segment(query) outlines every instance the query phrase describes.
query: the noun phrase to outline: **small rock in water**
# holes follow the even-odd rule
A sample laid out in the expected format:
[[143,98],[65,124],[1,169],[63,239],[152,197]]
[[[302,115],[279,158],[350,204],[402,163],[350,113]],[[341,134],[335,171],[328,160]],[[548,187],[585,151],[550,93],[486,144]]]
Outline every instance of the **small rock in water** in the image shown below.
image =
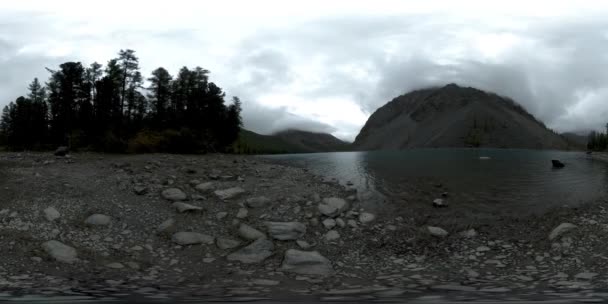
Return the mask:
[[333,269],[329,260],[316,251],[303,251],[292,249],[288,249],[285,254],[280,270],[282,271],[300,274],[311,275],[323,275],[325,276],[333,274]]
[[262,232],[246,224],[242,223],[239,227],[238,233],[241,238],[248,240],[256,240],[262,238],[266,238],[266,235]]
[[367,212],[364,212],[359,215],[359,221],[363,224],[367,224],[375,220],[375,215]]
[[563,223],[553,229],[549,236],[549,240],[553,240],[559,237],[576,228],[577,228],[577,226],[570,223]]
[[340,238],[340,234],[335,230],[329,230],[324,236],[325,240],[328,241],[334,241]]
[[234,198],[246,192],[245,191],[245,190],[239,187],[232,187],[234,188],[230,188],[222,190],[217,190],[213,193],[222,200],[226,200],[229,199]]
[[44,208],[44,213],[47,220],[52,222],[53,221],[57,219],[61,216],[59,212],[53,207],[49,207],[45,209]]
[[433,207],[440,208],[446,207],[449,205],[443,199],[439,198],[434,200],[433,201]]
[[438,237],[446,237],[448,234],[449,233],[445,230],[439,227],[428,226],[427,229],[428,232],[432,235]]
[[318,205],[318,209],[320,213],[326,216],[331,217],[336,217],[341,213],[347,210],[349,206],[346,200],[339,198],[332,197],[330,198],[326,198]]
[[187,212],[199,211],[203,210],[203,208],[198,206],[196,206],[181,202],[174,202],[172,206],[178,210],[178,212],[182,213]]
[[250,208],[260,208],[265,206],[269,204],[270,203],[270,199],[264,196],[258,196],[260,197],[255,197],[247,199],[246,202],[246,206]]
[[52,257],[58,261],[66,263],[74,263],[77,259],[77,253],[74,248],[55,240],[51,240],[46,242],[42,244],[43,249]]
[[241,219],[243,219],[247,217],[248,215],[248,210],[245,208],[240,208],[236,216],[236,218]]
[[95,226],[102,226],[109,225],[111,221],[111,219],[109,216],[101,214],[94,214],[90,216],[85,220],[85,224]]
[[242,263],[248,264],[255,263],[259,263],[269,257],[273,254],[274,246],[272,242],[264,238],[260,238],[249,245],[245,247],[240,249],[233,253],[228,255],[227,258],[230,261],[238,261]]
[[193,232],[176,232],[172,237],[172,241],[180,245],[206,244],[213,244],[215,239],[211,236],[199,233]]
[[266,227],[267,225],[269,235],[273,238],[279,240],[295,240],[303,236],[306,232],[306,225],[299,222],[265,222]]
[[187,199],[187,195],[181,190],[176,188],[171,188],[163,190],[161,194],[164,199],[171,201],[182,201]]
[[322,222],[325,228],[330,229],[334,228],[337,225],[336,220],[329,218],[330,219],[326,219]]

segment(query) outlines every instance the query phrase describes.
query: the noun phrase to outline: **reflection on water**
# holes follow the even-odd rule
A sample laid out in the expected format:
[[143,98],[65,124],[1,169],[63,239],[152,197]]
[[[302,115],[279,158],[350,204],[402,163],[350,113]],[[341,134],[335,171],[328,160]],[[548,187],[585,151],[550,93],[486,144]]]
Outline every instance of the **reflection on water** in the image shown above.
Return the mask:
[[[308,168],[314,173],[332,178],[336,178],[343,184],[350,180],[363,193],[369,191],[392,196],[410,186],[417,187],[421,181],[438,181],[446,185],[451,191],[465,194],[472,199],[487,204],[495,204],[499,207],[520,208],[535,210],[564,205],[574,205],[600,198],[604,195],[608,179],[608,164],[590,159],[584,152],[490,149],[413,149],[401,151],[346,152],[263,156],[274,160]],[[551,159],[558,159],[565,163],[566,167],[562,169],[552,169]]]

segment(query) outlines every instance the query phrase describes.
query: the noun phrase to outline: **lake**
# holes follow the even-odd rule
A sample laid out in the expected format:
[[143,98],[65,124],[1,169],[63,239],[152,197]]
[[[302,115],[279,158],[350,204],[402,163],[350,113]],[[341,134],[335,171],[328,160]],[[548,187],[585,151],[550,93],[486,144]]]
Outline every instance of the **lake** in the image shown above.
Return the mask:
[[[444,191],[449,193],[449,201],[469,206],[490,208],[507,212],[541,212],[550,208],[567,205],[572,206],[603,198],[608,184],[608,163],[596,160],[581,152],[506,149],[412,149],[399,151],[344,152],[326,153],[274,155],[264,157],[279,162],[307,168],[313,173],[329,178],[334,178],[344,185],[350,181],[360,194],[366,194],[368,208],[379,208],[388,201],[393,205],[418,203],[429,204]],[[560,169],[553,169],[551,159],[560,159],[567,167]]]

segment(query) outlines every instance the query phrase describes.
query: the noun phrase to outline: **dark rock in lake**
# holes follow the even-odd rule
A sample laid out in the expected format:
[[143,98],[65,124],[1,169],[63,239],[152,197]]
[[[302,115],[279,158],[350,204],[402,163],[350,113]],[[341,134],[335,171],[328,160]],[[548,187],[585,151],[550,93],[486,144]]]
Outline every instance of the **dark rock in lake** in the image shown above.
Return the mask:
[[69,148],[65,146],[61,146],[57,148],[54,153],[55,156],[67,156],[65,155],[69,154]]
[[561,168],[565,167],[565,164],[558,160],[552,160],[552,164],[554,168]]

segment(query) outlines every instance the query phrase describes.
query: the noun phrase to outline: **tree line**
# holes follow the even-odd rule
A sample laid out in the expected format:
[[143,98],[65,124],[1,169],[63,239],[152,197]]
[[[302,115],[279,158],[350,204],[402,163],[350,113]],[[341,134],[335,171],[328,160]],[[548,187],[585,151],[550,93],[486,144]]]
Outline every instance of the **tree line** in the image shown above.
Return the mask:
[[588,142],[587,147],[589,150],[598,151],[603,151],[607,149],[608,148],[608,123],[606,124],[607,132],[607,133],[605,133],[594,131],[590,132],[588,136]]
[[209,79],[210,71],[199,67],[192,68],[182,67],[174,77],[163,67],[156,68],[148,78],[148,86],[144,88],[144,77],[140,71],[138,58],[133,50],[126,49],[119,52],[118,57],[108,61],[105,67],[96,62],[86,66],[79,62],[67,62],[59,65],[58,69],[47,69],[51,76],[44,85],[36,77],[29,86],[27,95],[19,97],[4,108],[0,120],[0,143],[12,149],[51,149],[58,146],[67,146],[73,149],[85,149],[108,152],[213,152],[226,151],[238,137],[241,126],[241,102],[238,97],[233,97],[231,103],[227,105],[224,91]]

